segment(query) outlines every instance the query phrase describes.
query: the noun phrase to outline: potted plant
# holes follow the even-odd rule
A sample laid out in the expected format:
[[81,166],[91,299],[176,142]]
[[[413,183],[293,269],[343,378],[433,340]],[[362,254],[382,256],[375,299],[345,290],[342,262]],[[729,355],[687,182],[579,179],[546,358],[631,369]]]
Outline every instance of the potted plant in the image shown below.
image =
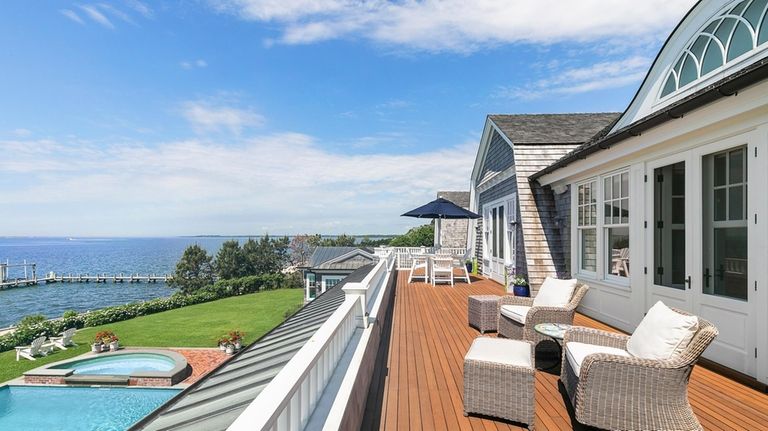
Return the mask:
[[230,342],[234,345],[235,350],[238,350],[242,348],[242,341],[245,335],[245,333],[241,331],[237,330],[234,330],[229,333]]
[[109,330],[104,330],[96,333],[93,345],[92,346],[92,351],[97,353],[99,352],[111,350],[111,345],[114,341],[117,347],[117,338],[113,332]]
[[235,345],[230,342],[229,341],[226,345],[225,349],[225,353],[229,355],[230,355],[234,354],[235,350],[234,346]]
[[110,337],[109,350],[112,351],[117,351],[119,347],[119,338],[115,335],[114,334]]
[[219,337],[218,344],[221,351],[226,351],[227,346],[229,343],[229,337],[225,336]]
[[101,339],[97,337],[96,337],[93,343],[92,344],[92,350],[90,350],[94,353],[101,353],[103,344]]
[[515,296],[519,296],[530,297],[530,290],[528,281],[526,279],[526,275],[524,274],[517,273],[513,271],[511,283],[513,284],[513,292]]
[[473,262],[470,258],[465,261],[465,265],[468,273],[473,273]]

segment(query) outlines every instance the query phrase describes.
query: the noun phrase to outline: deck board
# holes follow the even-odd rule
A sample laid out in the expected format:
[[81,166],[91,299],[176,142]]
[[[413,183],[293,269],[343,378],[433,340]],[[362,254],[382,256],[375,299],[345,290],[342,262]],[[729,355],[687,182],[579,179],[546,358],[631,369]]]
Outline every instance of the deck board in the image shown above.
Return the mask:
[[[387,430],[444,430],[501,431],[521,429],[518,425],[490,418],[463,417],[463,357],[472,341],[479,333],[467,325],[467,296],[474,294],[503,294],[501,285],[479,278],[470,285],[458,283],[453,287],[443,285],[434,287],[424,282],[407,283],[407,271],[400,271],[392,309],[391,331],[382,338],[376,374],[371,385],[363,428]],[[704,428],[710,430],[768,430],[768,395],[757,391],[700,366],[695,366],[688,391],[692,406]],[[571,430],[574,426],[558,384],[558,376],[547,372],[536,371],[536,430]],[[582,315],[577,315],[574,324],[613,331],[609,326]]]

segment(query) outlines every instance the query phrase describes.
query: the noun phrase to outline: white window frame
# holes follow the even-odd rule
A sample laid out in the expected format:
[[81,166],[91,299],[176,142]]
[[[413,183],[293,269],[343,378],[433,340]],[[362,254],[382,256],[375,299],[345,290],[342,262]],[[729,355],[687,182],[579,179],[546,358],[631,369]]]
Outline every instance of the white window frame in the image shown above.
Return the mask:
[[[577,274],[586,275],[592,278],[597,278],[597,271],[599,267],[600,257],[599,235],[598,222],[600,221],[599,206],[599,199],[595,199],[595,203],[590,203],[580,204],[578,200],[579,196],[579,188],[588,184],[592,183],[592,193],[597,196],[601,196],[598,190],[599,184],[596,176],[580,182],[575,185],[575,205],[576,211],[574,221],[576,228],[577,267]],[[582,243],[582,230],[595,230],[595,242],[596,252],[595,271],[591,271],[583,269]],[[595,218],[596,224],[579,225],[579,213],[582,207],[587,207],[591,205],[595,205]]]
[[[604,282],[614,286],[629,289],[631,285],[631,277],[622,277],[609,274],[610,269],[607,264],[607,228],[626,227],[631,231],[632,215],[631,209],[632,193],[632,177],[629,167],[622,168],[610,171],[578,181],[573,183],[572,196],[572,234],[574,238],[572,242],[572,252],[577,257],[572,261],[577,265],[573,273],[582,277]],[[628,175],[628,218],[627,223],[611,224],[606,224],[604,216],[604,179],[625,173]],[[590,183],[594,183],[593,191],[596,195],[596,224],[580,226],[578,218],[580,207],[588,204],[580,205],[578,201],[579,193],[579,187]],[[582,256],[581,231],[586,229],[595,229],[596,235],[596,271],[590,271],[582,269]],[[630,241],[630,260],[632,257],[632,245]]]
[[[597,212],[601,215],[598,219],[598,224],[601,225],[603,241],[602,260],[603,258],[603,279],[618,284],[628,286],[630,278],[629,276],[624,277],[611,274],[611,265],[608,260],[609,242],[608,230],[614,228],[627,228],[627,233],[629,236],[631,214],[630,210],[631,190],[631,182],[629,169],[624,169],[612,172],[600,176],[601,185],[603,186],[600,192],[602,197],[600,208]],[[626,223],[615,223],[612,217],[612,223],[608,224],[605,223],[605,206],[607,203],[620,202],[626,199],[628,215]],[[618,176],[621,188],[621,175],[627,175],[627,194],[625,198],[620,194],[618,198],[613,198],[607,199],[605,195],[605,180]],[[629,245],[630,253],[630,265],[632,260],[631,245],[631,241]],[[597,254],[600,255],[600,249]],[[619,218],[622,218],[620,213]]]

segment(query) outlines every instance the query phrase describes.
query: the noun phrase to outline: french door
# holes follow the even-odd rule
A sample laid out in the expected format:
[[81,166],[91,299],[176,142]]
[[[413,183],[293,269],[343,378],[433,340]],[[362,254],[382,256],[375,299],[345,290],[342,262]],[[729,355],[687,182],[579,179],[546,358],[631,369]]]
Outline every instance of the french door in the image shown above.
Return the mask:
[[505,282],[505,268],[514,260],[514,229],[510,229],[510,226],[514,227],[514,223],[509,222],[514,219],[516,202],[514,196],[484,205],[483,210],[484,241],[483,248],[483,274],[501,283]]
[[756,316],[752,309],[749,286],[750,246],[748,239],[749,165],[749,143],[745,135],[728,139],[648,163],[646,167],[646,237],[648,243],[646,261],[646,309],[659,300],[670,306],[686,310],[711,321],[719,330],[720,334],[706,352],[705,357],[748,375],[755,375]]

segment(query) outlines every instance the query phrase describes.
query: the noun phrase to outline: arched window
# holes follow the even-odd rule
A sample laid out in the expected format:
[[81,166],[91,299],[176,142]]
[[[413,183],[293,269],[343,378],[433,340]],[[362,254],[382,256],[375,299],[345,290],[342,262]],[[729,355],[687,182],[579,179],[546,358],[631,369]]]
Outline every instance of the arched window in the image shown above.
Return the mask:
[[660,99],[671,94],[704,76],[720,68],[729,62],[754,49],[768,41],[768,23],[765,15],[768,10],[768,0],[742,0],[708,21],[704,28],[693,37],[675,61],[672,68],[668,73],[660,94]]

